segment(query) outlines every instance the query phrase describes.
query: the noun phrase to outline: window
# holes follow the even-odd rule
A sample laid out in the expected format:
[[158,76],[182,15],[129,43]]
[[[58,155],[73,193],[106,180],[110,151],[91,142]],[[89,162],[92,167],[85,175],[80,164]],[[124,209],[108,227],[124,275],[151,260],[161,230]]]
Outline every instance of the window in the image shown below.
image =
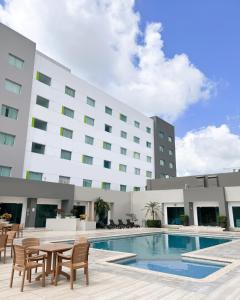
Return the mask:
[[172,156],[173,154],[173,150],[169,149],[169,155]]
[[105,131],[111,133],[112,131],[112,126],[111,126],[107,124],[105,124]]
[[0,166],[0,176],[9,177],[11,176],[11,169],[13,168],[5,166]]
[[32,149],[30,150],[34,153],[43,154],[45,153],[45,145],[40,144],[36,143],[33,142],[32,145]]
[[111,150],[111,143],[105,142],[103,142],[103,148],[107,150]]
[[148,156],[147,157],[147,162],[150,163],[151,163],[152,159],[152,157]]
[[120,153],[123,155],[127,155],[127,149],[122,147],[120,149]]
[[1,115],[5,117],[6,117],[17,120],[18,114],[18,109],[16,109],[12,107],[6,105],[2,105],[1,111]]
[[140,138],[135,136],[134,135],[133,140],[134,142],[139,144],[140,142]]
[[151,128],[150,127],[146,127],[146,132],[150,134],[151,132]]
[[139,168],[135,168],[134,171],[135,175],[140,175],[140,169]]
[[169,168],[172,169],[174,166],[174,164],[170,162],[169,164]]
[[160,159],[160,166],[164,166],[165,165],[165,161]]
[[82,163],[92,165],[93,163],[93,157],[85,155],[83,155],[82,158]]
[[136,152],[135,153],[134,151],[133,156],[135,159],[140,159],[140,153]]
[[70,184],[70,177],[64,176],[59,176],[59,183],[66,184]]
[[111,169],[111,161],[105,160],[104,160],[103,164],[104,168]]
[[8,60],[9,64],[19,69],[22,69],[24,64],[24,60],[21,59],[14,55],[9,53],[8,58]]
[[160,152],[164,152],[164,146],[160,145],[159,148],[159,150]]
[[134,121],[134,125],[136,128],[140,128],[140,123],[138,121]]
[[88,105],[89,105],[93,107],[95,107],[95,102],[97,102],[93,99],[89,97],[87,97],[87,101],[86,101]]
[[48,108],[49,106],[49,100],[45,98],[38,95],[37,94],[36,103],[37,104],[43,107]]
[[159,137],[160,139],[164,139],[165,134],[163,134],[165,133],[160,131],[159,133]]
[[71,160],[72,151],[71,153],[71,151],[63,150],[62,148],[61,153],[61,159]]
[[36,79],[42,83],[47,84],[45,85],[51,86],[51,78],[39,72],[37,72],[36,77]]
[[123,114],[120,114],[120,120],[124,122],[127,122],[127,116]]
[[6,79],[5,80],[5,89],[10,92],[17,94],[21,94],[21,92],[22,86],[19,84],[10,80]]
[[121,131],[121,137],[125,139],[127,138],[127,132],[123,131]]
[[64,137],[72,139],[73,135],[73,131],[72,130],[61,127],[60,130],[60,135]]
[[119,164],[119,171],[124,172],[128,171],[127,170],[127,166],[123,164]]
[[120,188],[121,193],[122,192],[126,192],[127,186],[126,185],[122,185],[121,183]]
[[173,138],[170,136],[168,136],[168,142],[172,143],[173,142]]
[[106,182],[102,182],[102,189],[106,190],[110,190],[111,186],[111,183]]
[[146,177],[151,178],[152,178],[152,172],[150,171],[146,171]]
[[140,191],[140,187],[135,186],[133,190],[136,191]]
[[32,118],[32,127],[46,131],[47,129],[47,122],[34,118]]
[[15,141],[15,136],[7,133],[0,132],[0,144],[5,145],[13,146]]
[[71,109],[64,106],[62,106],[62,114],[71,118],[74,118],[74,110]]
[[85,135],[85,143],[91,145],[95,144],[94,143],[94,138],[90,136]]
[[112,108],[111,108],[107,106],[105,106],[105,113],[111,115],[112,115]]
[[146,147],[149,148],[151,148],[151,142],[146,141],[148,142],[146,142]]
[[38,172],[27,171],[26,175],[26,179],[31,180],[42,181],[42,178],[43,174]]
[[92,180],[87,179],[83,179],[83,187],[90,188],[92,187]]
[[94,126],[94,119],[88,116],[84,116],[84,123],[89,125]]
[[74,98],[75,96],[75,90],[67,86],[65,86],[65,94]]

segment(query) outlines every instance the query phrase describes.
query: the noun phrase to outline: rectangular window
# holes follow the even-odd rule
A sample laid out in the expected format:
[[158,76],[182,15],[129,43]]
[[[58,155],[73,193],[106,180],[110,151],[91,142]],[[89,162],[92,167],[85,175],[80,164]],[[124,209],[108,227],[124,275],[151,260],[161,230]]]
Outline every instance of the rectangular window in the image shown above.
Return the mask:
[[123,155],[127,155],[127,149],[122,147],[120,149],[120,153]]
[[163,134],[165,133],[160,131],[159,133],[159,137],[160,139],[164,139],[165,134]]
[[93,163],[93,157],[85,155],[83,155],[82,158],[82,163],[92,165]]
[[62,114],[71,118],[74,118],[74,110],[71,109],[64,106],[62,106]]
[[174,166],[174,164],[170,162],[169,164],[169,168],[172,169]]
[[40,154],[44,154],[45,152],[45,145],[44,145],[38,143],[34,143],[33,141],[32,146],[31,152]]
[[169,156],[172,156],[173,154],[173,150],[169,149]]
[[159,150],[160,152],[164,152],[164,146],[160,145],[159,148]]
[[65,86],[65,94],[74,98],[75,96],[75,90],[67,86]]
[[105,113],[111,115],[112,115],[112,108],[111,108],[107,106],[105,106]]
[[71,151],[63,150],[62,148],[61,153],[61,159],[71,160],[72,151],[71,153]]
[[150,127],[146,127],[146,132],[150,134],[151,132],[151,128]]
[[9,177],[11,176],[11,169],[13,168],[5,166],[0,166],[0,176]]
[[104,160],[103,164],[104,168],[111,169],[111,161],[105,160]]
[[18,114],[18,109],[16,109],[12,107],[6,105],[2,105],[1,111],[1,115],[5,117],[6,117],[17,120]]
[[17,94],[21,94],[21,92],[22,86],[19,84],[8,79],[5,79],[5,89],[10,92]]
[[127,170],[127,166],[123,164],[119,164],[119,171],[124,172],[128,171]]
[[135,136],[134,135],[133,140],[134,142],[139,144],[140,142],[140,138]]
[[15,141],[15,136],[7,133],[0,132],[0,144],[5,145],[13,146]]
[[172,143],[173,142],[173,138],[170,136],[168,136],[168,142]]
[[49,106],[49,100],[41,96],[37,95],[36,100],[36,104],[46,108],[50,107]]
[[160,166],[164,166],[165,165],[165,161],[160,159]]
[[135,175],[140,175],[140,169],[139,168],[135,168],[134,171]]
[[152,159],[152,157],[148,156],[147,157],[147,162],[150,163],[151,163]]
[[150,171],[146,171],[146,177],[151,178],[152,178],[152,172]]
[[90,126],[94,126],[94,119],[88,116],[84,116],[84,123],[90,125]]
[[125,139],[127,138],[127,132],[123,131],[121,131],[121,137]]
[[83,187],[90,188],[92,187],[92,180],[87,179],[83,179]]
[[111,150],[111,143],[105,142],[104,140],[103,144],[103,148],[107,150]]
[[94,138],[90,136],[85,135],[85,143],[91,145],[95,144],[94,143]]
[[73,135],[73,131],[72,130],[61,127],[60,130],[60,135],[64,137],[72,139]]
[[9,53],[8,58],[8,60],[9,64],[17,68],[18,69],[22,69],[24,64],[24,60],[21,59],[14,55]]
[[93,99],[89,97],[87,97],[86,103],[91,106],[94,107],[95,107],[95,102],[97,102]]
[[102,182],[102,189],[106,190],[110,190],[111,186],[111,183],[107,182]]
[[140,153],[136,152],[135,153],[134,151],[133,156],[135,159],[140,159]]
[[47,122],[34,118],[32,118],[32,127],[46,131],[47,129]]
[[124,122],[127,122],[127,116],[123,114],[120,114],[120,120]]
[[136,191],[140,191],[140,187],[135,186],[133,190],[136,192]]
[[146,141],[148,142],[146,142],[146,147],[149,148],[151,148],[151,142]]
[[140,128],[140,123],[138,121],[134,121],[134,125],[136,128]]
[[59,183],[66,184],[70,184],[70,177],[64,176],[59,176]]
[[31,180],[42,181],[43,173],[28,171],[27,171],[26,175],[26,179],[29,180]]
[[107,124],[105,124],[105,131],[111,133],[112,131],[112,126],[111,126]]
[[51,78],[46,75],[44,75],[44,74],[37,71],[36,76],[36,80],[40,81],[40,82],[45,84],[49,86],[51,86]]
[[121,183],[120,188],[121,193],[122,192],[126,192],[127,188],[127,186],[126,185],[122,185]]

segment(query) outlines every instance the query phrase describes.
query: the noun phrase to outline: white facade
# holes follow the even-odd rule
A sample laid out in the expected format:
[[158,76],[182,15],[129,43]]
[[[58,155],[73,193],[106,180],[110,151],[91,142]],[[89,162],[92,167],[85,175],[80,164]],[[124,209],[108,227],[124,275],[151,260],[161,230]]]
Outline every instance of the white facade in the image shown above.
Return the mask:
[[[83,179],[92,180],[92,187],[101,188],[103,182],[111,183],[110,190],[120,190],[120,185],[125,185],[127,191],[133,191],[135,186],[144,191],[147,177],[145,172],[151,172],[152,178],[154,177],[154,151],[153,128],[153,120],[106,94],[84,81],[71,74],[69,70],[40,53],[36,51],[33,83],[25,161],[23,175],[24,179],[28,171],[43,173],[43,181],[59,182],[59,176],[70,177],[70,183],[82,187]],[[32,117],[47,122],[47,131],[37,129],[32,127]],[[45,154],[39,154],[31,152],[32,142],[45,145]],[[38,71],[51,78],[51,86],[42,83],[35,78]],[[45,108],[35,103],[37,95],[49,99],[49,107]],[[73,130],[73,139],[60,136],[60,127]],[[74,111],[74,118],[69,117],[62,114],[62,105]],[[93,157],[93,165],[82,164],[82,155],[87,155]],[[61,149],[72,152],[71,160],[61,159]],[[65,94],[65,86],[71,87],[75,92],[75,98]],[[94,127],[84,123],[84,116],[88,116],[94,119]],[[94,145],[85,144],[85,135],[89,136],[94,138]],[[111,170],[103,167],[104,160],[111,161]],[[95,100],[95,107],[90,106],[87,102],[87,96]],[[103,141],[111,144],[111,150],[103,149]],[[119,171],[119,163],[127,166],[126,172]],[[112,115],[105,113],[105,106],[112,108]],[[105,131],[105,124],[112,126],[111,133]],[[127,132],[127,138],[123,139],[120,135],[121,130]],[[121,146],[127,149],[127,155],[120,154]],[[120,121],[120,114],[127,116],[127,122]],[[140,153],[140,159],[133,158],[134,152]],[[140,144],[133,141],[134,135],[140,139]],[[140,129],[135,126],[135,121],[140,122]],[[135,174],[135,168],[140,169],[140,175]],[[146,132],[146,127],[150,127],[151,133]],[[151,143],[151,149],[146,146],[147,142]],[[151,162],[147,162],[147,156],[151,158]]]

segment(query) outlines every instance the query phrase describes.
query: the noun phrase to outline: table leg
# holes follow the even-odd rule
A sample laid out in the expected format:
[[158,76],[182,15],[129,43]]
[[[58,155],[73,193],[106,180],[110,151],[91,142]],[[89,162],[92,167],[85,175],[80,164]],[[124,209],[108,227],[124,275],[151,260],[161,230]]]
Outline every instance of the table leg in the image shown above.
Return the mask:
[[[47,275],[51,274],[52,270],[51,272],[52,257],[52,252],[47,252],[47,260],[46,269],[45,276],[49,276]],[[36,278],[37,281],[41,279],[40,278],[42,277],[42,274],[39,274]]]

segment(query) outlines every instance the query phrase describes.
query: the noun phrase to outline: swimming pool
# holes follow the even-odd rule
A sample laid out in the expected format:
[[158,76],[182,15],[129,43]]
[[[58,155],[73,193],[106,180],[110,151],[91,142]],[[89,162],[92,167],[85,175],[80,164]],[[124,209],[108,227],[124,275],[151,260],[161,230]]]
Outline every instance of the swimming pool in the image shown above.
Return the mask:
[[182,259],[181,254],[199,249],[201,249],[217,245],[231,241],[232,240],[216,237],[212,238],[199,236],[188,236],[169,234],[157,233],[159,234],[155,234],[136,236],[132,236],[121,238],[116,238],[106,239],[98,241],[94,241],[91,243],[93,248],[116,251],[123,252],[133,253],[137,254],[136,258],[125,260],[116,261],[116,263],[154,271],[196,278],[203,278],[215,272],[223,267],[223,265],[185,261]]

